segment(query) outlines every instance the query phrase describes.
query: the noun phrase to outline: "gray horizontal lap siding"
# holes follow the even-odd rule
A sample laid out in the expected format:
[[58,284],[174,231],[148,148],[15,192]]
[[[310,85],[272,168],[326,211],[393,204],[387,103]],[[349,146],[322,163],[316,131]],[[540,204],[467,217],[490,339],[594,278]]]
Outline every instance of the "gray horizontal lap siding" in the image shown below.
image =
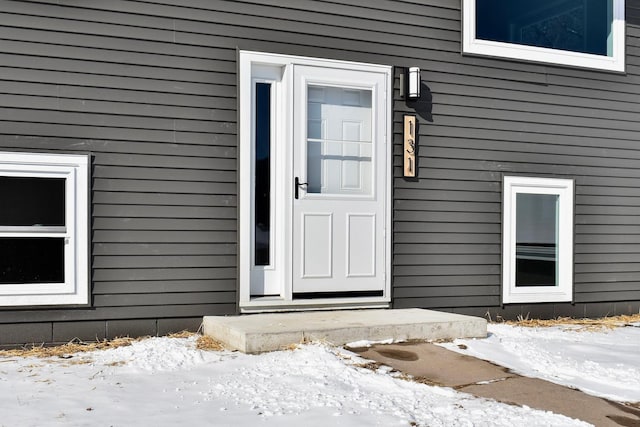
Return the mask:
[[[410,105],[399,99],[395,99],[394,138],[394,306],[440,308],[469,314],[511,317],[531,315],[549,317],[561,315],[590,316],[637,313],[640,307],[640,223],[637,217],[640,205],[639,140],[640,131],[638,94],[640,79],[637,17],[638,1],[627,1],[629,19],[627,29],[627,75],[622,75],[531,64],[529,69],[502,71],[499,67],[512,68],[508,61],[461,57],[454,72],[443,72],[448,66],[430,67],[440,56],[445,62],[448,54],[430,56],[427,62],[416,59],[428,89],[426,105]],[[540,176],[576,179],[575,254],[575,304],[541,304],[501,306],[501,277],[502,179],[504,175]],[[418,180],[402,178],[402,115],[416,110],[420,113]],[[481,70],[496,67],[491,73]]]
[[[250,1],[188,0],[82,2],[50,1],[0,1],[0,150],[92,154],[92,308],[1,309],[0,324],[34,323],[34,328],[53,339],[72,330],[67,323],[76,321],[83,332],[95,326],[108,336],[108,322],[118,321],[120,331],[136,319],[151,319],[158,331],[171,329],[165,319],[193,319],[206,314],[227,314],[236,312],[237,272],[237,48],[401,66],[421,66],[428,91],[420,105],[419,180],[401,179],[401,114],[415,112],[394,90],[393,306],[416,306],[479,313],[490,309],[505,314],[521,312],[527,307],[500,309],[501,181],[503,174],[569,177],[576,179],[576,306],[566,309],[584,313],[589,303],[603,311],[623,301],[640,301],[640,231],[635,221],[640,210],[640,173],[636,167],[640,104],[640,30],[632,18],[627,27],[628,75],[619,75],[460,55],[460,1],[429,0],[421,2],[386,0],[367,1],[271,0]],[[640,15],[637,1],[627,1],[630,16]]]
[[[202,315],[236,313],[237,237],[236,49],[234,44],[174,43],[174,16],[163,16],[164,6],[125,1],[121,11],[90,9],[57,2],[4,1],[0,3],[0,37],[3,48],[0,57],[0,150],[42,152],[88,153],[92,155],[91,189],[92,209],[91,306],[86,308],[61,307],[52,309],[35,307],[0,310],[0,345],[14,342],[65,341],[76,336],[85,339],[172,332],[183,328],[197,329]],[[209,20],[215,20],[215,13],[208,13]]]

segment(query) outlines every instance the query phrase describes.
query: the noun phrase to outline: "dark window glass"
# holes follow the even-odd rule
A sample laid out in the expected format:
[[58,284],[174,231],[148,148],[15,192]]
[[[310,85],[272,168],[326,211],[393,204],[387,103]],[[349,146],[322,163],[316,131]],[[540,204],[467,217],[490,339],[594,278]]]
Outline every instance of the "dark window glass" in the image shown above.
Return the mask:
[[611,36],[613,5],[612,0],[558,0],[554,1],[510,0],[476,0],[476,39],[518,44],[607,56],[612,56],[612,40]]
[[0,238],[0,284],[57,283],[64,283],[64,238]]
[[558,209],[559,195],[521,193],[516,195],[516,286],[557,286],[558,250]]
[[2,203],[0,210],[0,226],[31,226],[35,225],[50,226],[65,226],[65,178],[57,178],[15,177],[0,176],[0,199]]
[[255,265],[269,265],[270,243],[270,162],[271,140],[271,83],[256,83],[255,122],[255,220]]

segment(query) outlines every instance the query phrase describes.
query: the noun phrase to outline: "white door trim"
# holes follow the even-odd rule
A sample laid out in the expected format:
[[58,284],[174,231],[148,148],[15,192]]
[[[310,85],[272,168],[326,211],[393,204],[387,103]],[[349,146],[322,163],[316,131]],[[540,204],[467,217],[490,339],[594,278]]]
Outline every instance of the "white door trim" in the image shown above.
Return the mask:
[[[392,108],[391,104],[392,70],[390,66],[246,51],[239,51],[238,105],[239,161],[239,201],[239,245],[238,249],[239,265],[239,307],[242,312],[308,309],[328,309],[336,307],[373,307],[388,306],[391,299],[391,238],[392,136]],[[380,182],[385,194],[384,275],[385,284],[382,296],[293,300],[292,281],[292,203],[285,203],[285,208],[279,211],[276,217],[276,227],[274,247],[275,271],[268,296],[252,297],[251,286],[253,263],[253,158],[254,154],[252,130],[253,100],[253,82],[256,77],[256,71],[270,68],[279,72],[281,79],[278,83],[278,99],[285,100],[275,104],[274,114],[278,115],[277,123],[278,129],[272,148],[276,145],[280,147],[274,166],[284,178],[271,183],[275,199],[292,201],[293,197],[293,154],[291,149],[281,147],[292,147],[293,131],[293,65],[303,65],[355,71],[364,71],[383,74],[385,82],[382,105],[384,109],[383,138],[385,158]]]

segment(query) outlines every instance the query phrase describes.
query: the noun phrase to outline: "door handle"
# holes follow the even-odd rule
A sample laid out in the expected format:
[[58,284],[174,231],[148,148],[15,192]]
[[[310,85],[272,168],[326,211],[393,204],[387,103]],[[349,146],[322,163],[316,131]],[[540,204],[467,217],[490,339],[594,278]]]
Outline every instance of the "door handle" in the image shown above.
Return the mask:
[[306,186],[309,184],[307,183],[301,183],[298,177],[295,177],[294,182],[294,195],[295,199],[298,199],[299,197],[299,187],[302,186]]

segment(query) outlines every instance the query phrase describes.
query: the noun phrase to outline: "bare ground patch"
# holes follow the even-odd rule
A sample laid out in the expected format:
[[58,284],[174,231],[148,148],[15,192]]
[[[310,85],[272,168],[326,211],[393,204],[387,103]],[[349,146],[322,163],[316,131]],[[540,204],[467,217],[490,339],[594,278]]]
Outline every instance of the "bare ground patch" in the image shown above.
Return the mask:
[[512,325],[527,327],[549,327],[567,325],[579,326],[581,330],[591,330],[612,329],[620,327],[631,326],[640,322],[640,314],[628,315],[610,316],[594,319],[584,318],[576,319],[578,318],[560,317],[548,320],[532,319],[521,316],[515,321],[496,322],[498,323],[504,323]]
[[[151,338],[148,336],[136,338],[124,337],[113,338],[114,339],[91,342],[86,342],[78,339],[74,339],[65,344],[52,346],[47,346],[43,344],[27,346],[18,349],[4,350],[0,350],[0,358],[19,357],[28,357],[47,358],[56,357],[64,359],[69,359],[71,354],[89,352],[99,350],[104,350],[121,347],[128,346],[135,342]],[[210,337],[200,335],[196,341],[196,348],[202,350],[217,351],[224,350],[222,344]],[[171,338],[188,338],[198,334],[193,332],[185,331],[166,335]]]

